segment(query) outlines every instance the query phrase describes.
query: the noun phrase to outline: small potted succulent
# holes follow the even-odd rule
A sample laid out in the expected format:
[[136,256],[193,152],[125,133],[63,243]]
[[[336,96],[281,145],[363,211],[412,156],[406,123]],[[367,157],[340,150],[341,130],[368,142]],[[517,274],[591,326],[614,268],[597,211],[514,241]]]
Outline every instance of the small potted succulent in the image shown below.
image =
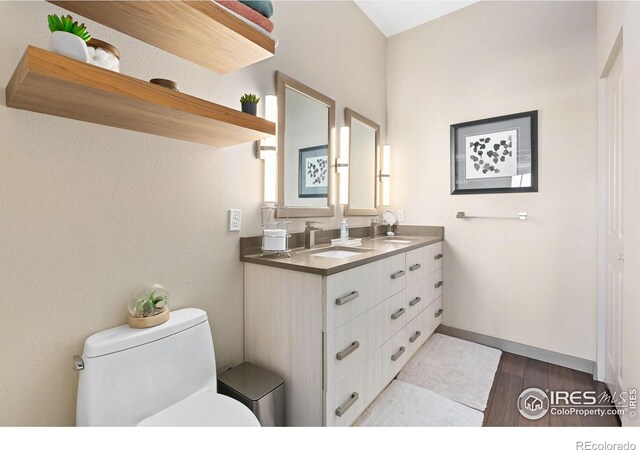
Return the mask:
[[257,115],[257,105],[261,99],[254,94],[244,94],[240,99],[241,104],[242,112],[248,113],[253,115]]
[[49,50],[57,53],[86,63],[89,59],[88,50],[86,43],[91,37],[84,24],[78,24],[70,15],[59,17],[56,14],[48,16],[49,29],[52,33],[49,44]]
[[150,289],[146,290],[143,294],[131,300],[128,305],[129,313],[129,317],[128,322],[130,327],[135,328],[147,328],[162,324],[169,319],[168,294],[167,290],[163,287],[159,285],[153,285]]

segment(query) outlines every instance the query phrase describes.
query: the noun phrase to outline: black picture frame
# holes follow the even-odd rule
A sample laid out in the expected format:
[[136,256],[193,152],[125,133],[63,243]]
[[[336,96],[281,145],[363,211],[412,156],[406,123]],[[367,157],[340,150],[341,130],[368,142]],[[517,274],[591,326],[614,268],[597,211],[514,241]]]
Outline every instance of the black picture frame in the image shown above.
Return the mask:
[[[451,195],[538,192],[538,110],[525,112],[455,124],[450,126],[451,166]],[[501,171],[510,175],[496,176]],[[502,140],[489,141],[495,137]]]
[[[304,148],[299,149],[299,161],[298,184],[298,198],[327,198],[328,194],[329,172],[328,145],[321,145],[312,147]],[[307,162],[310,158],[321,159],[321,165],[314,169],[319,171],[319,176],[323,176],[327,183],[323,186],[319,186],[307,185]]]

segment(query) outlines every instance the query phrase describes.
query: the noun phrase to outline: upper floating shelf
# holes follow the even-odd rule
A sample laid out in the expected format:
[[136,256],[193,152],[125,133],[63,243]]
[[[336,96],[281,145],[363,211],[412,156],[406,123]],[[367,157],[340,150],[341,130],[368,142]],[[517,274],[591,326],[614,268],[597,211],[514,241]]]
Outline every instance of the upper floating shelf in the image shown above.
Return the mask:
[[98,1],[47,0],[51,3],[95,21],[221,74],[229,73],[273,56],[275,52],[275,41],[246,23],[211,0],[205,1]]
[[258,117],[122,74],[71,59],[49,51],[29,46],[14,73],[6,89],[6,104],[11,107],[126,129],[221,147],[253,141],[275,134],[275,124]]

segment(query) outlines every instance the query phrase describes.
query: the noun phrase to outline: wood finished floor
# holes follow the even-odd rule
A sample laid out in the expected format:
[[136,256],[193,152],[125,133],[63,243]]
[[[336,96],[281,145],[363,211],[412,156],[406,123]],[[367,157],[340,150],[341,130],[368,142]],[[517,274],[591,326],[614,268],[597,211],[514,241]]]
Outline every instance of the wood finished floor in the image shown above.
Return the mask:
[[517,355],[503,352],[485,410],[483,426],[620,426],[618,416],[588,417],[576,415],[560,416],[547,413],[542,419],[531,421],[521,416],[516,407],[517,398],[524,389],[531,387],[553,390],[594,390],[599,393],[607,390],[606,385],[593,380],[590,374],[585,373]]

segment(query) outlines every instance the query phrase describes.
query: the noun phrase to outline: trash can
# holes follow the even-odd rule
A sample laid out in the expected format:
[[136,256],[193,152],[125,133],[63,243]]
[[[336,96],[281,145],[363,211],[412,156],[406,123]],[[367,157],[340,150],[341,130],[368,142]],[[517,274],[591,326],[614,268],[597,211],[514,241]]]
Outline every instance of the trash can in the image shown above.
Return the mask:
[[245,362],[217,376],[218,378],[218,392],[233,398],[246,405],[256,416],[262,426],[285,426],[284,403],[284,379],[267,370],[250,363]]

